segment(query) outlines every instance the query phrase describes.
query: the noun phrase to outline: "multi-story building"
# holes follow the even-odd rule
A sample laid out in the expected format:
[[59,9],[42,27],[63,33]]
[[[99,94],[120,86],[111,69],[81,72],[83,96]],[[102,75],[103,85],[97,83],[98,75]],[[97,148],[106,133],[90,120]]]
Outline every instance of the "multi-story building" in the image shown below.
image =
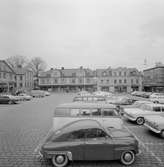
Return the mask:
[[15,73],[14,71],[6,61],[2,60],[0,60],[0,92],[10,92],[14,91],[16,82],[15,81]]
[[26,68],[21,68],[23,67],[19,66],[18,67],[14,69],[14,70],[16,74],[16,78],[15,76],[16,80],[16,90],[29,90],[33,89],[34,84],[33,83],[33,72],[30,70]]
[[140,72],[135,68],[127,68],[121,67],[113,69],[109,67],[110,68],[104,69],[98,69],[96,70],[96,74],[98,82],[97,81],[97,86],[99,90],[104,90],[112,92],[130,92],[136,90],[142,90],[142,76],[141,72]]
[[164,66],[155,66],[157,67],[150,68],[143,71],[144,76],[143,81],[143,86],[145,91],[160,92],[164,92]]
[[93,91],[92,90],[96,89],[96,79],[94,75],[94,72],[89,69],[85,69],[82,67],[75,69],[66,69],[62,68],[60,69],[55,69],[51,68],[51,69],[45,72],[42,72],[39,76],[39,87],[42,89],[47,89],[51,88],[52,90],[63,91],[71,91],[84,90],[82,89],[89,90]]
[[140,72],[137,69],[133,68],[119,68],[113,69],[109,68],[105,69],[98,69],[95,71],[89,70],[91,69],[87,69],[80,67],[82,68],[74,69],[50,69],[49,71],[43,72],[40,74],[39,79],[39,87],[42,89],[47,89],[51,88],[51,89],[60,91],[63,90],[84,90],[82,89],[94,91],[95,90],[104,90],[114,92],[130,92],[136,90],[142,90],[142,76]]

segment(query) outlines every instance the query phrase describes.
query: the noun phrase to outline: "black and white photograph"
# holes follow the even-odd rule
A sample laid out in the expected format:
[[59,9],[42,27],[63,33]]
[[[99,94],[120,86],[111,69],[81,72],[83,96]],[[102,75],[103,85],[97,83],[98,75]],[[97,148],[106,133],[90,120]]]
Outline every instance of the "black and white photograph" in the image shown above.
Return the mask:
[[0,0],[0,167],[127,167],[164,167],[164,0],[158,0]]

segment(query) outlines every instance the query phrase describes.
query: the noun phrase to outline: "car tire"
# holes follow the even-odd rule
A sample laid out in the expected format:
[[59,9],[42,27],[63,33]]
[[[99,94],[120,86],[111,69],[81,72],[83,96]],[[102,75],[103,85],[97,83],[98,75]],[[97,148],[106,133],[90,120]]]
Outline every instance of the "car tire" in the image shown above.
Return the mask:
[[145,121],[143,117],[139,117],[136,119],[136,123],[139,125],[143,125]]
[[65,167],[68,163],[68,159],[67,155],[63,154],[58,154],[60,155],[54,155],[52,158],[52,162],[55,167]]
[[163,139],[164,137],[164,129],[163,131],[162,129],[160,134]]
[[11,105],[13,103],[10,99],[8,103],[9,104]]
[[125,151],[121,154],[121,159],[120,160],[123,165],[130,165],[134,163],[135,159],[135,155],[133,151],[127,151],[129,150]]

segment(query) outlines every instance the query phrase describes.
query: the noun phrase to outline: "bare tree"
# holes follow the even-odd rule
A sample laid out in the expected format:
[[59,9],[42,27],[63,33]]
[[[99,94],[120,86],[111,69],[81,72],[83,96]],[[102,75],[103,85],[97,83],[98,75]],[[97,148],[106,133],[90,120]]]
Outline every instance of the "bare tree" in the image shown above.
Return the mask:
[[35,79],[35,85],[37,88],[38,84],[38,80],[39,74],[40,72],[45,70],[46,69],[46,65],[45,61],[41,58],[40,57],[36,57],[32,59],[29,63],[27,67],[31,69],[33,71]]
[[17,55],[16,56],[12,56],[6,59],[6,60],[9,64],[11,67],[15,68],[19,66],[22,66],[23,67],[27,65],[28,61],[26,57],[25,56]]

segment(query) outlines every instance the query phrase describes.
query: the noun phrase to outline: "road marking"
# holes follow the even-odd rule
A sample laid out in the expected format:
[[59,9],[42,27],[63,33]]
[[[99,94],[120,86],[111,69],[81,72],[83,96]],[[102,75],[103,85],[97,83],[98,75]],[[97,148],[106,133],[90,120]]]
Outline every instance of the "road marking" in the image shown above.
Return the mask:
[[36,148],[35,148],[33,153],[36,154],[40,148],[42,144],[48,136],[51,131],[52,131],[53,127],[48,131],[48,132],[39,142],[39,143]]
[[145,144],[145,143],[140,140],[128,127],[125,127],[130,133],[134,135],[134,137],[140,142],[138,143],[144,147],[142,148],[146,148],[145,149],[149,154],[150,152],[150,155],[154,157],[160,165],[164,165],[164,164],[160,158],[156,155],[155,156],[154,152],[149,149]]

